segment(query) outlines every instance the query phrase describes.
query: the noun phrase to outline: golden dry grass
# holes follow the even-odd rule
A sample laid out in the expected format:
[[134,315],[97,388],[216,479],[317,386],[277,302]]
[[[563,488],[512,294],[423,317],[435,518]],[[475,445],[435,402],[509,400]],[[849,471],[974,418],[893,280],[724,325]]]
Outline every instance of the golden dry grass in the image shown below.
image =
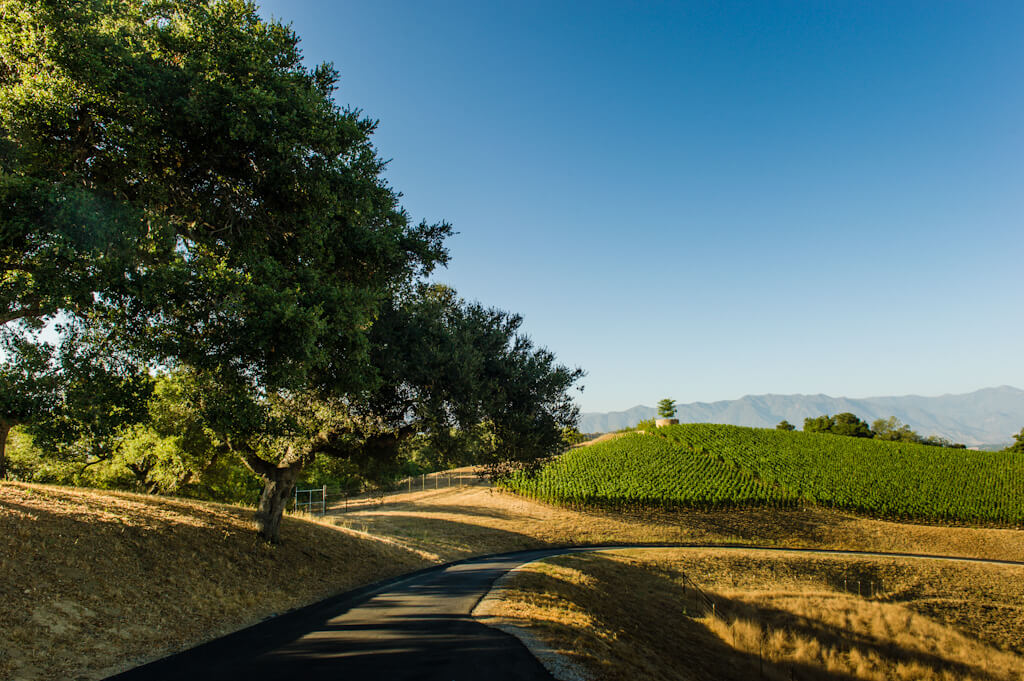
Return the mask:
[[[550,648],[587,670],[594,679],[764,679],[919,680],[1010,680],[1024,677],[1024,568],[885,558],[856,558],[815,555],[785,556],[753,551],[658,549],[561,556],[532,564],[516,572],[481,614],[526,626]],[[684,575],[699,583],[716,602],[715,615],[683,588]],[[850,593],[858,580],[866,594],[872,581],[878,590],[869,598]]]
[[740,543],[779,546],[922,553],[1024,561],[1024,530],[919,525],[871,519],[826,509],[785,510],[759,509],[633,513],[570,510],[541,503],[485,486],[422,491],[388,497],[386,503],[328,516],[331,522],[384,537],[442,560],[453,560],[475,555],[539,547],[610,543]]
[[[0,679],[94,678],[167,654],[337,592],[438,562],[519,549],[577,544],[651,542],[734,542],[938,553],[1023,560],[1024,531],[930,527],[861,519],[851,515],[822,510],[788,511],[755,510],[711,513],[623,514],[571,511],[531,501],[484,486],[439,488],[388,497],[383,505],[368,500],[349,513],[337,513],[320,520],[285,518],[281,545],[271,547],[258,540],[251,526],[251,509],[150,496],[2,482],[0,489],[0,638]],[[962,603],[935,598],[920,607],[923,614],[962,612]],[[965,628],[997,628],[988,619],[964,624]]]
[[385,541],[294,518],[285,518],[282,530],[283,543],[273,547],[256,538],[249,509],[215,504],[122,493],[0,482],[0,673],[2,679],[98,678],[190,646],[341,591],[428,565],[426,558]]

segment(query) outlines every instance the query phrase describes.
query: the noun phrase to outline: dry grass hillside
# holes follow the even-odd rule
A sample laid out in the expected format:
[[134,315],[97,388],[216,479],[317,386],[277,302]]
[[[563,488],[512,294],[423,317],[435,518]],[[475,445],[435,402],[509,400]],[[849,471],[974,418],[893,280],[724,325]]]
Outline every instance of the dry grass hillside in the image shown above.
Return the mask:
[[952,527],[883,521],[827,509],[784,510],[764,508],[705,511],[650,512],[638,513],[571,510],[534,501],[490,487],[472,487],[431,490],[389,497],[386,503],[330,515],[326,521],[382,537],[439,560],[454,560],[474,555],[548,546],[612,543],[736,543],[780,546],[920,553],[1024,561],[1024,530]]
[[770,545],[907,551],[1024,560],[1024,532],[1012,530],[949,528],[891,523],[823,510],[703,512],[639,515],[570,511],[528,500],[486,486],[442,487],[388,497],[383,504],[369,503],[313,521],[286,517],[280,546],[267,546],[253,533],[250,509],[178,499],[14,483],[0,483],[0,631],[0,679],[98,678],[187,647],[329,595],[432,564],[483,554],[539,547],[599,543],[665,542],[760,543]]
[[95,679],[190,646],[341,591],[429,565],[428,559],[391,543],[342,529],[286,517],[280,546],[270,546],[256,538],[251,521],[251,510],[223,505],[130,494],[0,482],[0,666],[0,679]]
[[[561,679],[708,681],[754,679],[844,681],[1016,681],[1024,676],[1024,568],[925,560],[814,555],[782,555],[759,551],[656,549],[559,556],[530,564],[513,573],[476,613],[490,623],[526,629],[531,645],[547,651]],[[695,582],[711,598],[714,608],[694,594]]]

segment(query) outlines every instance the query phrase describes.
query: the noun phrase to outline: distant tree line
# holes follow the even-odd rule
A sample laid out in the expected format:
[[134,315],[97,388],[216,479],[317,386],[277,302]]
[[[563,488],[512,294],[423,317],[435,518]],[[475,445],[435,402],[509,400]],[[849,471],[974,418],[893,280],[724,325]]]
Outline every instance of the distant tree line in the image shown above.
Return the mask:
[[[849,411],[833,415],[826,415],[805,418],[803,432],[825,433],[850,437],[871,438],[880,440],[904,442],[951,448],[963,449],[967,446],[936,435],[922,436],[894,416],[876,419],[870,425]],[[780,430],[794,430],[795,426],[784,419],[775,427]]]

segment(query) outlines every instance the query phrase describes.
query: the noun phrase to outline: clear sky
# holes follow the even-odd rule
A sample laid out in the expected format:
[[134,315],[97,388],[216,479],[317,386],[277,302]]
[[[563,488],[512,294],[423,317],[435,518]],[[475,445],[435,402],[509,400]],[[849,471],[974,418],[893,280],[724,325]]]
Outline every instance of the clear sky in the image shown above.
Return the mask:
[[429,2],[265,0],[262,13],[294,24],[309,64],[331,60],[342,74],[338,101],[381,121],[374,139],[382,156],[392,160],[386,173],[413,219],[450,220],[459,234],[449,242],[453,263],[437,277],[467,298],[520,313],[533,340],[588,372],[579,401],[584,411],[620,410],[668,396],[682,402],[730,399],[757,393],[824,393],[854,397],[911,393],[933,395],[1005,384],[1024,388],[1024,3],[1017,1],[823,2]]

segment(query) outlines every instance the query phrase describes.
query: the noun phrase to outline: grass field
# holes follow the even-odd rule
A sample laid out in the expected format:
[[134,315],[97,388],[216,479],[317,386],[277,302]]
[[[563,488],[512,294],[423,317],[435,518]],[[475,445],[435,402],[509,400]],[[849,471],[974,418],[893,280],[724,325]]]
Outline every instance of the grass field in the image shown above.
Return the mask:
[[685,424],[657,429],[653,434],[635,434],[571,451],[551,462],[535,476],[519,476],[508,483],[511,490],[540,500],[570,506],[595,506],[619,509],[642,508],[689,508],[712,509],[743,507],[797,508],[809,505],[842,509],[880,517],[947,523],[966,523],[1020,526],[1024,521],[1024,455],[1016,453],[979,452],[838,436],[707,424]]
[[805,546],[933,553],[1024,560],[1024,532],[1010,529],[927,526],[870,519],[828,509],[749,509],[622,512],[565,509],[484,486],[420,491],[391,497],[382,505],[369,505],[314,521],[286,517],[280,546],[270,547],[255,538],[249,509],[176,499],[49,486],[0,483],[0,631],[0,679],[98,678],[347,589],[440,562],[509,550],[588,543],[668,542],[759,543],[776,546]]
[[429,560],[387,541],[299,519],[285,518],[281,545],[271,546],[256,538],[249,509],[209,503],[94,490],[0,482],[0,680],[96,679],[252,624],[264,618],[373,581],[431,564]]
[[[493,623],[526,627],[536,644],[562,658],[563,667],[584,673],[562,678],[691,680],[814,679],[873,681],[906,680],[1018,680],[1024,675],[1024,567],[999,567],[919,560],[811,555],[789,556],[757,551],[654,549],[560,556],[530,564],[510,575],[496,595],[486,600],[476,614]],[[695,581],[716,605],[714,609],[692,595]]]

